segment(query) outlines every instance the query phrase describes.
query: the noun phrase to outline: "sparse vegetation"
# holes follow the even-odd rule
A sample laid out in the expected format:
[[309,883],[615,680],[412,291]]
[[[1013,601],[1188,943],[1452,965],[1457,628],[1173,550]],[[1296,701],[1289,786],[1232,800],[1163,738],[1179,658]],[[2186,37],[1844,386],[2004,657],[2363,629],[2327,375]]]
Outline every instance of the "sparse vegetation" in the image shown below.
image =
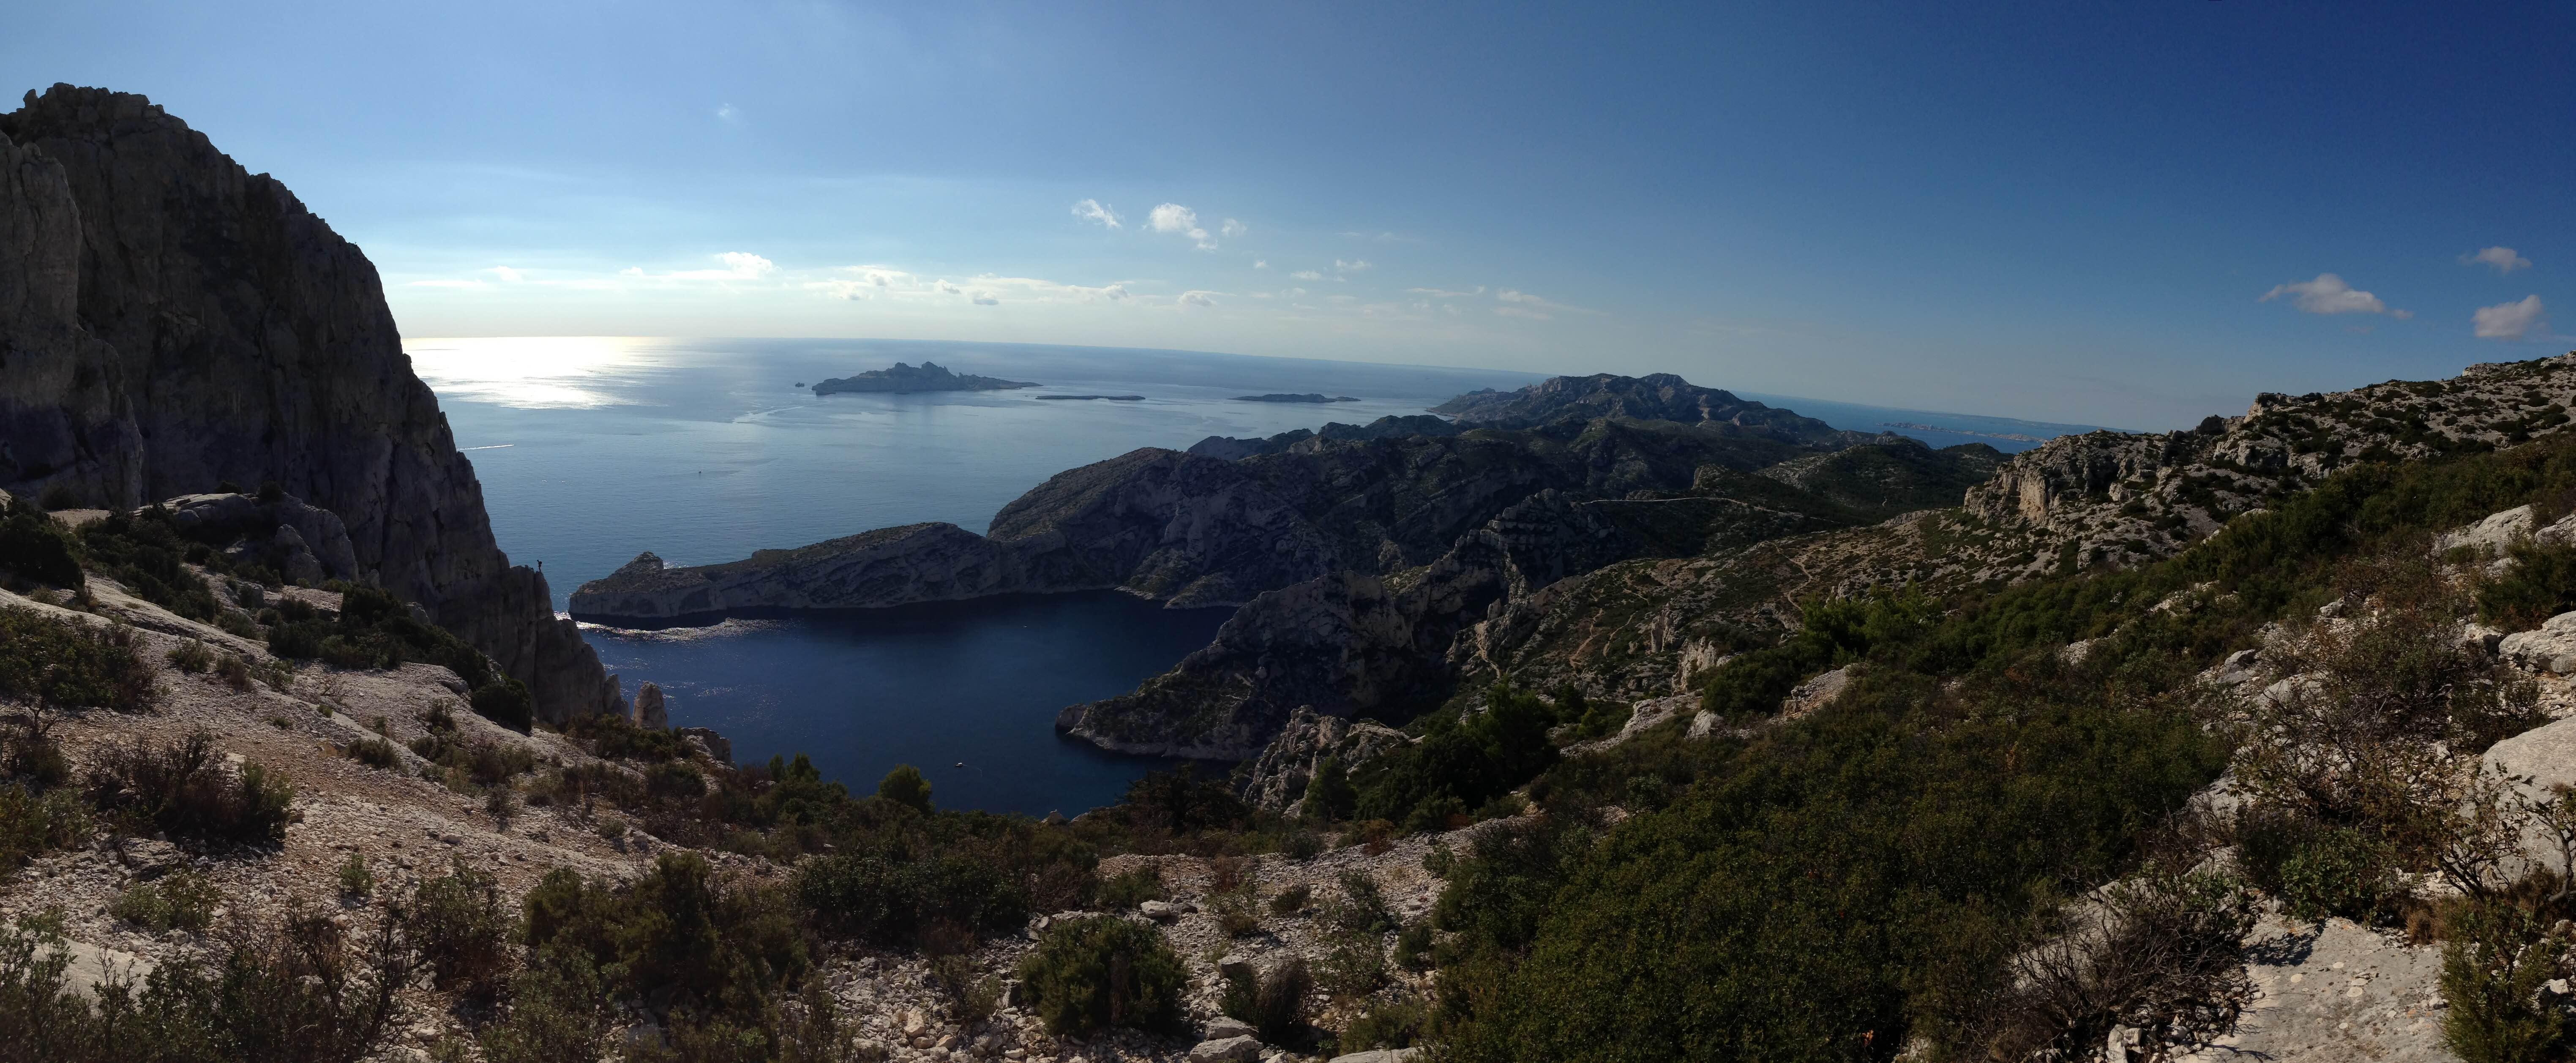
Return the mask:
[[106,708],[121,711],[141,711],[152,707],[160,696],[154,669],[137,650],[141,640],[130,627],[54,619],[28,608],[0,608],[0,697],[50,708]]
[[1188,980],[1178,958],[1156,929],[1113,916],[1061,920],[1048,926],[1019,971],[1032,999],[1031,1007],[1053,1034],[1083,1036],[1111,1027],[1164,1028],[1178,1021]]
[[109,913],[117,918],[152,931],[186,930],[203,931],[212,924],[215,909],[222,901],[221,893],[204,875],[193,870],[177,870],[151,882],[136,883],[123,891],[110,906]]

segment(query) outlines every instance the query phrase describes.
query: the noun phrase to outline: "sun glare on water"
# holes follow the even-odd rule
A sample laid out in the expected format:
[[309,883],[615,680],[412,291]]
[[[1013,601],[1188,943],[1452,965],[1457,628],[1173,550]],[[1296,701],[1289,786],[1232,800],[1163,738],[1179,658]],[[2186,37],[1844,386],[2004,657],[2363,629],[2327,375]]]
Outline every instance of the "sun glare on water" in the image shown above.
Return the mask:
[[621,404],[609,386],[662,361],[650,340],[628,337],[480,337],[411,339],[404,342],[419,377],[442,396],[519,408],[589,408]]

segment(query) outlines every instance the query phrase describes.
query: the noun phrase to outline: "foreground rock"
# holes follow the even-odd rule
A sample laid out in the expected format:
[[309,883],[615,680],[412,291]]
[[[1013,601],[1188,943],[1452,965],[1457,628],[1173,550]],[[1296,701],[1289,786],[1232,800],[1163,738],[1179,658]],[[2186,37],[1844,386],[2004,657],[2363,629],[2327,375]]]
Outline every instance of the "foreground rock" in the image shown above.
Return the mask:
[[511,564],[494,542],[472,466],[457,450],[431,391],[412,373],[372,264],[273,178],[251,175],[185,124],[139,96],[59,85],[0,118],[0,360],[0,488],[62,508],[131,509],[155,500],[269,482],[341,523],[340,533],[289,520],[324,575],[340,564],[426,610],[531,687],[543,717],[560,720],[615,705],[617,693],[572,625],[556,621],[542,576]]

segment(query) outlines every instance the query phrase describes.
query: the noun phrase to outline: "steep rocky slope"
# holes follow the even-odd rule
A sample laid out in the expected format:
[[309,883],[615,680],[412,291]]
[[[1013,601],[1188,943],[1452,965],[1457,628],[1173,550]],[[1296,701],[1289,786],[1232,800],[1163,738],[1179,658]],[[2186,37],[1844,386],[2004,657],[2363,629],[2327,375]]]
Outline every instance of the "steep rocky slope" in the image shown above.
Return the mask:
[[[1120,588],[1179,606],[1236,605],[1273,590],[1341,571],[1380,576],[1427,564],[1508,509],[1550,489],[1589,498],[1687,495],[1704,468],[1749,470],[1820,452],[1811,446],[1673,424],[1563,420],[1526,430],[1429,434],[1394,430],[1273,438],[1238,459],[1149,448],[1058,474],[1002,509],[983,538],[946,524],[889,529],[718,565],[673,569],[648,558],[577,590],[570,605],[576,617],[610,623],[659,622],[747,609],[872,607],[1004,593]],[[1698,547],[1715,512],[1700,512],[1697,526],[1666,529],[1688,549]]]
[[2261,395],[2243,417],[2210,417],[2191,430],[2152,434],[2101,432],[2062,437],[2012,458],[1954,508],[1912,514],[1870,527],[1795,537],[1697,556],[1623,562],[1512,602],[1458,640],[1455,664],[1470,677],[1511,676],[1534,685],[1577,681],[1597,695],[1657,697],[1687,688],[1695,670],[1796,627],[1803,598],[1851,596],[1914,582],[1934,591],[2013,582],[2048,573],[2134,565],[2172,555],[2237,516],[2318,484],[2336,469],[2360,460],[2405,460],[2512,445],[2565,427],[2576,398],[2576,354],[2527,362],[2476,365],[2448,381],[2390,382],[2336,394]]
[[1993,451],[1981,446],[1934,451],[1901,438],[1829,455],[1844,464],[1808,469],[1797,484],[1712,463],[1697,467],[1686,490],[1604,498],[1553,490],[1531,495],[1458,537],[1429,562],[1380,574],[1345,570],[1258,596],[1223,626],[1212,643],[1130,694],[1065,709],[1057,729],[1114,750],[1222,759],[1252,759],[1302,706],[1339,718],[1368,712],[1404,716],[1450,696],[1468,659],[1453,650],[1465,632],[1494,613],[1542,597],[1562,581],[1630,559],[1687,557],[1882,519],[1893,512],[1951,497],[1993,471]]
[[128,508],[174,496],[273,482],[342,520],[361,576],[421,605],[527,685],[552,720],[614,706],[617,692],[571,624],[555,619],[543,577],[510,564],[494,542],[471,463],[458,453],[431,391],[412,373],[371,263],[273,178],[250,174],[189,127],[139,96],[59,85],[0,118],[0,487],[53,505]]

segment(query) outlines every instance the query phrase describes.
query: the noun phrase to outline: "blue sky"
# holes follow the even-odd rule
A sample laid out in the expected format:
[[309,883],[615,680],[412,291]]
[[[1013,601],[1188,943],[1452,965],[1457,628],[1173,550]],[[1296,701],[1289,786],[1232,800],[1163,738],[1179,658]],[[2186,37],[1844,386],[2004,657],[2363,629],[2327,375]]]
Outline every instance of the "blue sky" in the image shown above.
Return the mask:
[[28,88],[64,81],[146,92],[254,170],[274,173],[375,259],[406,334],[851,336],[1104,344],[1562,372],[1679,372],[1702,384],[1871,403],[2156,429],[2240,409],[2256,390],[2324,390],[2576,347],[2575,243],[2567,176],[2576,172],[2576,8],[2565,4],[2155,3],[1559,5],[456,2],[432,5],[12,1],[0,64]]

